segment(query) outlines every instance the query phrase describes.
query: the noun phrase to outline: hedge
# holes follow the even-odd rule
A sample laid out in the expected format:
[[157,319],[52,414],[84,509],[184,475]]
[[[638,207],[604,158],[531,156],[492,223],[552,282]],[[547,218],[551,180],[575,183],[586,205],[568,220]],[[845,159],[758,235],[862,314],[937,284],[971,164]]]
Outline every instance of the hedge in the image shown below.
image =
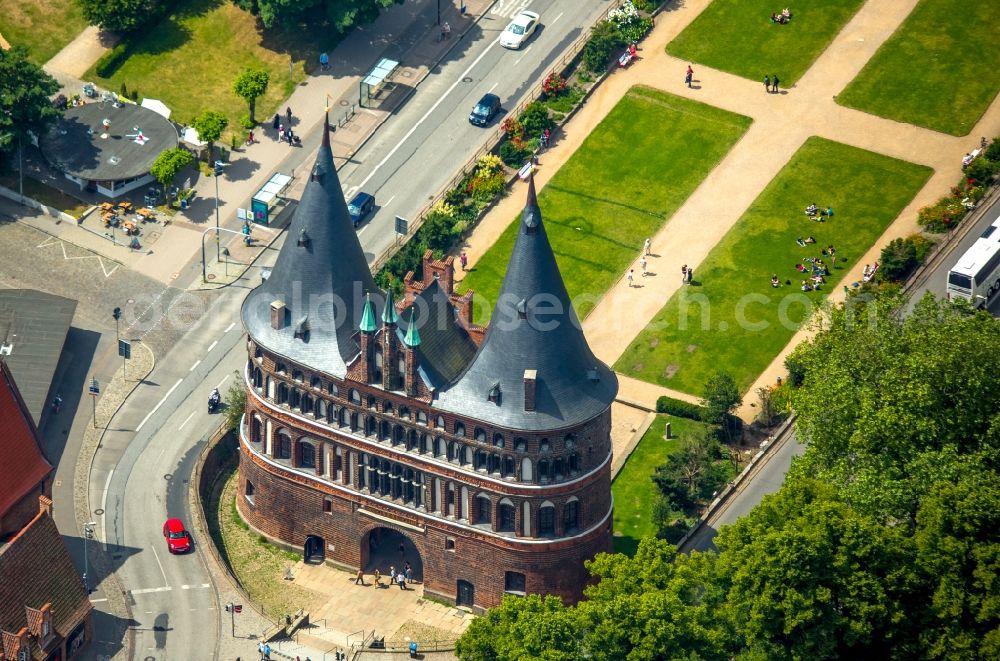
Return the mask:
[[666,396],[662,396],[657,399],[656,406],[657,413],[664,413],[697,421],[703,421],[706,412],[705,408],[699,405]]
[[128,55],[129,46],[128,41],[124,40],[100,57],[95,67],[95,70],[99,77],[106,78],[111,77],[120,65],[124,62]]

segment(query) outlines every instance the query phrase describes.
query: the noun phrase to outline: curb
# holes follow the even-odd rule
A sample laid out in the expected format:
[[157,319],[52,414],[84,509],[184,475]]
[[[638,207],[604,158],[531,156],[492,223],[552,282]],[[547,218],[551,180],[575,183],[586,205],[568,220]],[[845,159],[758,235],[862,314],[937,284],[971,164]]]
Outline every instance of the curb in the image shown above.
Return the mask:
[[625,465],[640,441],[655,420],[657,415],[655,412],[649,411],[626,445],[622,454],[612,458],[611,479],[612,483]]

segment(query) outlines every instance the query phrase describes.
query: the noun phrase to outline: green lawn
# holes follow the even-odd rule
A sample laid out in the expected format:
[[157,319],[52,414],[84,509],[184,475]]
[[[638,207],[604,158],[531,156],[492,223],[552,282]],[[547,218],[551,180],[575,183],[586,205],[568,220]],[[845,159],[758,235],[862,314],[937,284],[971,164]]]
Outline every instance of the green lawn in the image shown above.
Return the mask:
[[894,120],[926,127],[954,135],[967,135],[991,103],[1000,88],[1000,42],[996,39],[995,30],[1000,21],[1000,2],[958,2],[954,0],[922,0],[893,36],[884,44],[856,78],[836,97],[839,103]]
[[33,60],[39,64],[44,64],[77,36],[88,25],[76,0],[0,0],[0,32],[11,45],[23,45],[28,49]]
[[[750,126],[751,119],[645,87],[631,89],[539,193],[539,201],[548,234],[569,293],[580,317],[584,317],[633,260],[637,259],[644,240],[658,231]],[[477,323],[486,322],[497,297],[516,235],[517,223],[512,222],[505,232],[481,258],[460,285],[460,290],[474,289],[478,299],[486,304],[477,307]]]
[[143,38],[137,41],[125,62],[107,79],[99,77],[92,68],[87,74],[87,78],[118,92],[122,83],[142,96],[160,99],[173,110],[172,119],[184,124],[205,109],[221,111],[229,117],[231,129],[241,134],[243,130],[237,126],[238,118],[248,110],[245,102],[232,91],[232,83],[241,71],[248,66],[266,69],[271,75],[267,95],[257,101],[257,120],[267,120],[279,105],[305,77],[304,64],[312,65],[321,49],[332,49],[338,38],[333,30],[325,34],[318,44],[315,35],[305,31],[284,33],[276,29],[263,34],[258,31],[255,17],[226,0],[190,0],[174,6],[171,14],[144,32]]
[[[783,87],[791,85],[801,77],[863,3],[863,0],[828,0],[788,5],[766,0],[714,0],[683,32],[667,45],[667,52],[676,57],[753,79],[762,80],[765,75],[777,74]],[[786,6],[792,10],[792,21],[783,25],[770,23],[770,15]]]
[[[829,292],[842,286],[841,279],[891,223],[930,177],[931,169],[822,139],[813,137],[806,142],[695,271],[693,284],[678,291],[625,351],[614,367],[619,372],[700,396],[706,379],[717,370],[730,372],[744,391],[789,341]],[[809,257],[821,257],[821,247],[834,244],[837,264],[820,292],[800,292],[801,275],[794,267]],[[834,207],[834,219],[821,223],[808,219],[802,209],[810,203]],[[795,238],[814,236],[817,244],[800,247]],[[770,287],[772,273],[792,286]]]
[[[614,551],[633,555],[642,536],[655,535],[657,529],[652,520],[652,505],[657,495],[657,490],[651,478],[657,467],[663,464],[667,456],[678,447],[678,439],[708,430],[711,426],[696,421],[659,414],[641,439],[612,484],[614,500]],[[670,441],[664,440],[663,435],[667,420],[671,421],[672,437]]]

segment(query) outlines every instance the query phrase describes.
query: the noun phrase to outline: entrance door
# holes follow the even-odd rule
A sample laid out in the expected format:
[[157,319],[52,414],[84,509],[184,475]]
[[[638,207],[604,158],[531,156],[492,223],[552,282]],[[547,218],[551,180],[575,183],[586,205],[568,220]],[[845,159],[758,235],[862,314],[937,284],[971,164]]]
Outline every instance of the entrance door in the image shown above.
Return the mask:
[[324,540],[320,537],[311,535],[306,538],[304,546],[304,561],[308,564],[321,564],[325,561],[324,544]]
[[472,607],[474,604],[474,587],[470,582],[463,580],[457,580],[457,594],[456,605],[461,606]]

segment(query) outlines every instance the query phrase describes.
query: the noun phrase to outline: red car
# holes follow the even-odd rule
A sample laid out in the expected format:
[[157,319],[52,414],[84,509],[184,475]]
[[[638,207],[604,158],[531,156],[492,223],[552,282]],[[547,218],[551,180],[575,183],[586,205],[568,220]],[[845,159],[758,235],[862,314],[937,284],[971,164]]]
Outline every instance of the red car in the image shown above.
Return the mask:
[[166,521],[163,527],[163,534],[167,541],[169,552],[173,554],[178,553],[184,553],[190,550],[192,546],[190,535],[185,529],[181,520],[177,518],[171,518]]

